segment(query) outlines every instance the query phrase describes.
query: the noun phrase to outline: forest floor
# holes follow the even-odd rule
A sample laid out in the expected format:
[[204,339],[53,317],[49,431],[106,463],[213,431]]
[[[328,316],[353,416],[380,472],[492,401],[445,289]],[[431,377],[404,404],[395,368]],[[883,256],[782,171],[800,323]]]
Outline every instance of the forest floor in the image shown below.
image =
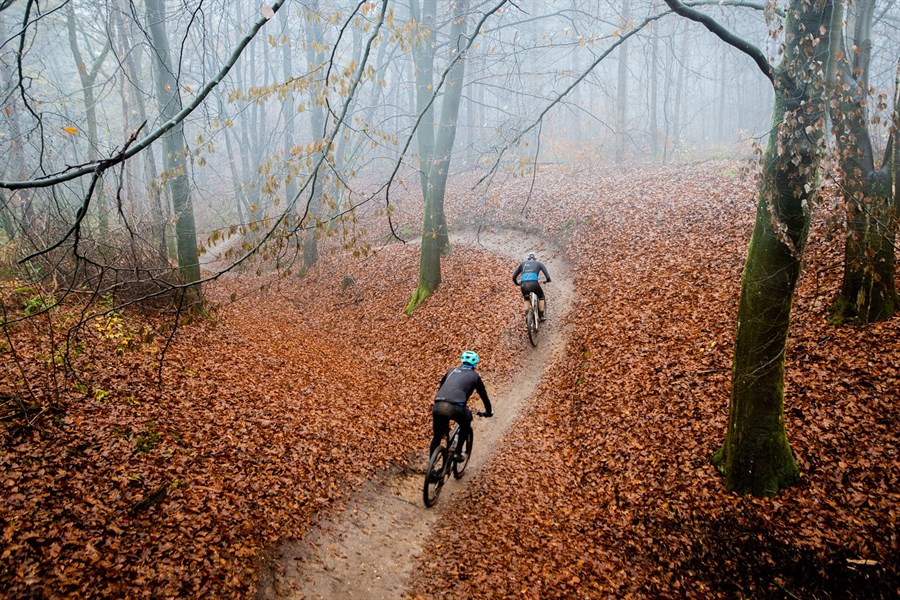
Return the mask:
[[[567,337],[568,326],[548,327],[553,322],[563,323],[573,303],[575,294],[568,265],[557,250],[541,244],[541,258],[552,275],[552,284],[546,284],[548,315],[554,315],[540,332],[538,347],[522,346],[521,351],[525,357],[519,372],[505,385],[493,386],[490,393],[495,413],[494,419],[473,422],[476,447],[463,479],[458,483],[451,479],[442,492],[437,505],[430,510],[423,510],[422,492],[424,473],[423,463],[367,485],[341,513],[320,523],[300,542],[289,542],[280,549],[275,564],[268,565],[256,598],[353,598],[390,599],[402,597],[408,579],[421,556],[434,526],[446,513],[441,508],[453,502],[454,496],[467,479],[477,474],[498,447],[504,434],[514,423],[524,405],[536,392],[542,376],[553,360],[561,357]],[[514,265],[530,250],[536,250],[534,238],[522,231],[501,231],[491,232],[465,232],[451,237],[451,245],[479,247],[506,258]],[[553,301],[551,314],[549,300],[551,287]],[[472,401],[477,407],[480,401],[476,396]],[[520,336],[526,335],[522,324]]]
[[[372,214],[367,236],[377,251],[356,259],[347,252],[326,253],[306,277],[255,276],[248,269],[206,287],[215,311],[173,329],[166,315],[119,311],[95,315],[85,326],[70,331],[81,313],[63,308],[7,327],[1,355],[0,597],[507,597],[895,597],[900,591],[900,545],[896,529],[900,482],[900,319],[865,327],[826,325],[827,308],[840,283],[840,232],[831,202],[819,207],[795,304],[787,355],[785,419],[803,479],[769,500],[727,494],[708,458],[722,440],[728,404],[731,354],[741,271],[755,211],[754,187],[733,163],[709,162],[674,168],[551,170],[501,183],[485,196],[460,183],[448,191],[447,213],[462,235],[443,262],[443,285],[413,316],[402,313],[417,280],[416,244],[388,243]],[[478,350],[497,418],[477,421],[472,470],[445,489],[434,510],[421,506],[421,479],[430,432],[430,406],[437,380],[466,347]],[[521,300],[509,277],[525,247],[547,257],[554,281],[547,288],[552,316],[538,349],[531,349],[521,329]],[[27,311],[48,299],[29,286],[7,281],[1,293],[6,311]],[[399,231],[420,221],[413,201],[392,216]],[[68,354],[60,344],[70,330]]]

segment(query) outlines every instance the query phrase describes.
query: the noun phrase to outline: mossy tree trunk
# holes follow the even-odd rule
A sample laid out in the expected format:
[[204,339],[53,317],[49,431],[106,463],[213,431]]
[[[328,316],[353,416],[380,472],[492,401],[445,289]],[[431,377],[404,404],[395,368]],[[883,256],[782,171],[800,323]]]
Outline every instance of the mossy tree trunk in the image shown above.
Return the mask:
[[891,230],[892,234],[890,240],[893,246],[896,235],[897,228],[900,221],[900,138],[900,102],[900,57],[898,57],[897,66],[897,70],[895,78],[895,88],[893,122],[894,134],[891,139],[892,143],[889,150],[886,154],[889,158],[891,165],[890,171],[891,175],[891,185],[893,200],[893,217]]
[[872,43],[871,30],[875,4],[874,0],[861,0],[856,7],[852,46],[859,50],[849,53],[845,47],[836,56],[835,77],[830,86],[833,101],[829,103],[842,177],[842,192],[847,210],[847,230],[842,288],[831,307],[831,321],[838,324],[847,321],[867,323],[890,319],[896,312],[897,298],[894,274],[895,268],[894,244],[895,220],[891,186],[891,151],[896,134],[892,136],[880,168],[876,168],[875,159],[868,122],[867,108],[869,93],[868,77]]
[[712,460],[724,475],[726,488],[744,495],[771,496],[799,479],[799,471],[786,435],[784,419],[784,357],[792,304],[817,188],[817,167],[824,131],[824,77],[828,64],[833,6],[831,0],[792,0],[786,12],[784,58],[774,74],[775,100],[773,111],[773,130],[766,150],[755,225],[743,274],[734,356],[732,389],[727,429],[723,445]]
[[[163,136],[164,158],[168,183],[172,195],[179,271],[182,283],[187,285],[188,299],[191,304],[200,300],[200,272],[195,223],[187,171],[186,150],[183,125],[180,121]],[[160,107],[161,117],[164,121],[173,120],[182,107],[179,85],[175,78],[165,24],[162,0],[146,0],[147,21],[151,39],[157,99]]]
[[449,252],[449,237],[444,207],[446,185],[457,128],[463,83],[465,62],[461,55],[465,48],[466,14],[468,1],[460,0],[454,3],[455,13],[449,37],[454,50],[450,58],[455,61],[449,71],[442,100],[440,118],[435,131],[433,100],[434,82],[435,37],[432,29],[436,14],[436,0],[425,0],[420,14],[417,1],[412,3],[413,17],[420,25],[420,33],[414,45],[417,87],[416,108],[422,116],[417,133],[420,162],[420,176],[423,193],[424,213],[420,261],[419,282],[406,308],[406,313],[411,313],[435,291],[441,282],[441,256]]
[[845,243],[844,269],[841,290],[831,306],[830,321],[836,324],[847,322],[871,323],[891,319],[896,313],[898,299],[895,280],[895,257],[894,246],[896,217],[890,190],[890,175],[889,168],[872,176],[872,181],[866,185],[858,198],[846,198],[848,231]]

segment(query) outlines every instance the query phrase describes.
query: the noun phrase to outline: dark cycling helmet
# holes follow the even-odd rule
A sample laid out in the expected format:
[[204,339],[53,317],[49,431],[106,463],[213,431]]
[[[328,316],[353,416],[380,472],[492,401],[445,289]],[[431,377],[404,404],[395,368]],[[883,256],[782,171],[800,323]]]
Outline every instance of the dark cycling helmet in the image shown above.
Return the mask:
[[533,252],[528,252],[526,256],[526,260],[536,260],[536,254]]
[[461,360],[462,364],[467,364],[473,367],[477,365],[480,361],[478,354],[473,351],[467,350],[462,353]]

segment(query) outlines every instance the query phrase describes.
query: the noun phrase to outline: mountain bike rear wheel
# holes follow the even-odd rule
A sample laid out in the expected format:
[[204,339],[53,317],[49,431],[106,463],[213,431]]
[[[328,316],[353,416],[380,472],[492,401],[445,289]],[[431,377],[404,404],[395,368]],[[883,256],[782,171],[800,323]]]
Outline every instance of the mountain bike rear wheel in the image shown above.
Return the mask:
[[453,474],[455,479],[459,479],[461,478],[470,458],[473,446],[474,438],[473,432],[470,429],[467,442],[459,448],[464,451],[462,452],[463,460],[461,461],[453,461],[452,468]]
[[447,474],[446,462],[449,458],[447,449],[443,446],[439,446],[431,455],[425,475],[423,487],[423,500],[426,507],[430,507],[434,505],[439,495],[445,481]]

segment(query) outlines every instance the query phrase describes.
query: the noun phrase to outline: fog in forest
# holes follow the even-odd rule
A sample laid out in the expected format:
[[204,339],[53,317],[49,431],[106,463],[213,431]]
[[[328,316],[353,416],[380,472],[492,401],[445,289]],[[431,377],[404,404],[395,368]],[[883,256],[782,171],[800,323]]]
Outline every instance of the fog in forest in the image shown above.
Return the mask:
[[[773,99],[772,85],[752,59],[698,23],[675,14],[663,2],[531,1],[386,2],[298,1],[279,2],[71,0],[46,3],[3,0],[0,18],[3,99],[0,213],[3,264],[45,277],[52,271],[70,283],[105,290],[126,279],[146,293],[198,280],[197,262],[209,262],[209,248],[230,248],[226,264],[244,261],[272,243],[303,248],[305,266],[315,261],[317,236],[348,227],[361,211],[388,216],[392,199],[434,193],[435,178],[464,176],[484,190],[506,177],[532,177],[543,168],[672,163],[718,157],[748,159],[767,142]],[[884,147],[891,108],[900,10],[888,3],[874,15],[870,73],[874,145]],[[697,3],[732,36],[764,50],[775,65],[782,39],[780,8],[749,2]],[[851,5],[845,18],[852,25],[857,13]]]
[[[0,596],[22,598],[401,598],[891,598],[900,588],[896,519],[900,473],[900,322],[896,267],[900,169],[900,2],[882,0],[0,0]],[[468,443],[453,443],[448,416],[462,426],[479,415]]]

